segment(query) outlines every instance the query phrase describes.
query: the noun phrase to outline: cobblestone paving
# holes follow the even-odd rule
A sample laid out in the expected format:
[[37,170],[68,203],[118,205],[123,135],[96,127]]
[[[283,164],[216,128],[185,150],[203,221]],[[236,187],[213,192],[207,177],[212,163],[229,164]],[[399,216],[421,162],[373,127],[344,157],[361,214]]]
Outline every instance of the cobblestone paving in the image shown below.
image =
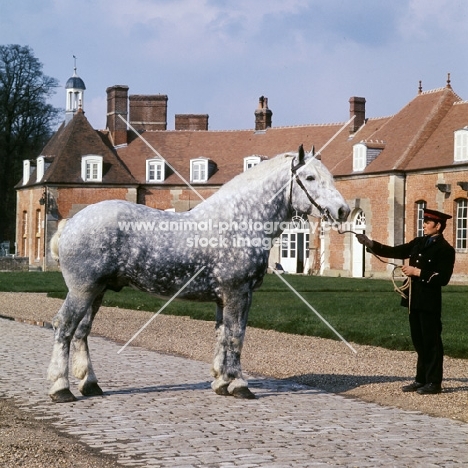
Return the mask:
[[[0,319],[0,397],[15,397],[22,408],[35,413],[38,418],[49,418],[59,430],[76,437],[88,445],[118,456],[120,466],[147,467],[300,467],[331,466],[356,467],[394,467],[468,466],[468,424],[385,407],[345,398],[291,382],[250,376],[249,386],[259,397],[255,400],[243,400],[215,395],[210,388],[209,366],[204,363],[132,347],[117,355],[120,345],[102,338],[91,337],[90,344],[94,367],[104,391],[104,397],[84,398],[69,404],[53,404],[47,395],[46,371],[51,352],[53,336],[51,330],[12,321]],[[71,390],[78,396],[76,381],[72,380]]]

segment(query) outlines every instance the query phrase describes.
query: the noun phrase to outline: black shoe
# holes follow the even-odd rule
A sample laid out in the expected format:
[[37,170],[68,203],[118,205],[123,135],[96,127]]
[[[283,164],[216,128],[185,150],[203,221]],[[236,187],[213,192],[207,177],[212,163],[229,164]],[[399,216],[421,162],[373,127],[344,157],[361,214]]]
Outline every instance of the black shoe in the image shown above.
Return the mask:
[[402,387],[402,391],[405,392],[414,392],[421,388],[425,386],[425,384],[420,383],[415,381],[415,382],[412,383],[408,385]]
[[421,395],[430,394],[437,394],[441,393],[441,386],[442,385],[438,384],[429,383],[418,389],[417,388],[417,393]]

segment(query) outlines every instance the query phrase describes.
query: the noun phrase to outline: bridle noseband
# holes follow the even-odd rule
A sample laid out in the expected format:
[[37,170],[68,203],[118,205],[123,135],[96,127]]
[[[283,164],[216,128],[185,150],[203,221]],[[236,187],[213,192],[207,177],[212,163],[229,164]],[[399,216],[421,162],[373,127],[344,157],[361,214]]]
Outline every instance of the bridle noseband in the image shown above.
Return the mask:
[[297,185],[303,190],[311,204],[318,209],[322,219],[328,220],[333,219],[330,215],[329,211],[325,208],[324,208],[315,201],[309,193],[306,188],[297,174],[297,170],[301,167],[305,166],[305,162],[300,162],[294,165],[294,158],[291,163],[291,170],[290,189],[289,202],[292,209],[294,209],[292,203],[292,197],[293,181],[296,181]]

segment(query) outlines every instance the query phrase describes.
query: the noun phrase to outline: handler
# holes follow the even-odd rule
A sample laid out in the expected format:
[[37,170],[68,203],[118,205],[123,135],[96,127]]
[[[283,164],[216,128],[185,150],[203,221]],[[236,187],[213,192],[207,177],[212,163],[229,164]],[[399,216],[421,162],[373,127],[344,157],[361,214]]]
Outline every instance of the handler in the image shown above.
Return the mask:
[[442,329],[441,314],[441,287],[447,285],[452,275],[455,259],[455,250],[444,238],[442,234],[446,226],[446,222],[451,216],[435,210],[424,209],[424,237],[418,237],[407,243],[393,247],[371,240],[364,234],[357,235],[357,240],[378,256],[401,259],[409,258],[409,264],[402,267],[403,273],[409,277],[411,282],[410,294],[408,299],[402,299],[402,305],[409,308],[409,319],[412,342],[418,355],[415,381],[401,388],[403,392],[416,392],[421,395],[441,393],[441,385],[443,374],[443,346],[441,336]]

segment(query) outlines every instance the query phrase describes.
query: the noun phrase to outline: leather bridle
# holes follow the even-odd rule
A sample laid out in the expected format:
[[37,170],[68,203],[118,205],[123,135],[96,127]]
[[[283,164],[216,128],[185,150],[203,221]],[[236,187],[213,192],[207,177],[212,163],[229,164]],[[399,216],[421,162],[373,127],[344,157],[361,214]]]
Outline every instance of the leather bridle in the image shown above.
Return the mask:
[[289,202],[292,209],[294,209],[292,203],[292,197],[293,181],[295,181],[299,187],[303,190],[311,204],[318,209],[322,219],[329,220],[333,220],[328,210],[329,209],[324,208],[315,201],[309,193],[306,188],[297,174],[297,171],[300,167],[305,166],[305,163],[301,162],[297,164],[294,164],[294,158],[291,163],[291,170],[290,191]]

